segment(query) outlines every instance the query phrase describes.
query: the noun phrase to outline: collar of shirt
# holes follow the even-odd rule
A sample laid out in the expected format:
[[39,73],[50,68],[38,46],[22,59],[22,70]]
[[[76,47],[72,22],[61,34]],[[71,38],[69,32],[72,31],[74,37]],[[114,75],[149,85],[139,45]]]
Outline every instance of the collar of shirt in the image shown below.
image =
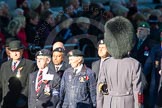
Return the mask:
[[16,66],[15,64],[16,68],[20,62],[20,60],[16,61],[12,61],[12,65],[13,67],[15,62],[16,62]]
[[64,63],[62,63],[59,65],[55,65],[55,70],[57,66],[59,71],[63,64]]
[[[37,74],[35,86],[35,89],[37,89],[38,82],[38,78],[41,70],[42,72],[43,70],[42,76],[46,74],[47,74],[48,70],[48,67],[43,68],[45,69],[39,69]],[[42,77],[42,79],[43,79],[43,78]]]
[[46,75],[48,71],[48,67],[47,66],[43,69],[39,69],[39,73],[41,71],[43,71],[43,76],[45,73]]
[[143,43],[146,39],[148,37],[144,37],[146,38],[140,39],[137,40],[140,41],[141,39],[142,42]]
[[74,69],[74,70],[77,69],[76,74],[80,72],[81,72],[81,70],[83,66],[83,64],[81,64],[81,65],[75,68]]
[[101,58],[101,62],[102,62],[110,58],[110,56],[109,56],[105,58]]

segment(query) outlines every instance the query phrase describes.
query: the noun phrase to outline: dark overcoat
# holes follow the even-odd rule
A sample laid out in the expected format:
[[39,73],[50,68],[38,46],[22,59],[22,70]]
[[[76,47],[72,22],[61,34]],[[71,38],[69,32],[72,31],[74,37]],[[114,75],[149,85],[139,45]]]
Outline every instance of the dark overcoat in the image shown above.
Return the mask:
[[[35,72],[30,74],[29,81],[29,93],[28,104],[29,108],[56,108],[59,101],[59,95],[60,81],[61,81],[59,76],[58,74],[54,72],[49,69],[47,73],[47,74],[55,76],[53,78],[53,80],[48,80],[50,81],[46,84],[44,83],[41,84],[41,88],[38,94],[37,94],[35,89],[36,79],[38,71]],[[47,86],[48,85],[49,88],[49,92],[47,93],[46,94],[45,90]]]
[[20,70],[20,73],[21,77],[17,78],[20,80],[22,88],[22,90],[21,94],[22,94],[28,97],[28,81],[29,73],[34,72],[36,67],[36,66],[33,61],[26,59],[23,58],[18,65],[14,71],[13,72],[11,68],[12,62],[12,60],[10,60],[6,62],[5,62],[1,65],[0,76],[0,88],[2,91],[2,98],[3,98],[7,95],[8,91],[9,93],[8,82],[11,77],[16,77],[18,73],[18,70]]

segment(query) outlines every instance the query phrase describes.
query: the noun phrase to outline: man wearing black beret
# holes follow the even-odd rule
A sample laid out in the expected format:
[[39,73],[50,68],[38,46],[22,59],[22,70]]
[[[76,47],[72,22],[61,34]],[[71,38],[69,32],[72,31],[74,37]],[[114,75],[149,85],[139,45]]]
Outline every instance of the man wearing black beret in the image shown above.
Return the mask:
[[60,104],[61,108],[89,108],[96,107],[96,81],[94,76],[94,72],[92,72],[92,70],[85,66],[84,63],[83,53],[79,50],[75,50],[77,49],[73,50],[68,53],[69,63],[71,66],[70,68],[66,69],[64,73],[61,81],[60,94]]
[[61,79],[62,77],[62,76],[66,68],[67,69],[69,67],[70,67],[68,63],[64,61],[66,60],[64,60],[65,58],[65,50],[63,48],[59,47],[57,48],[55,48],[52,53],[52,60],[49,65],[50,68],[60,76]]
[[48,66],[51,60],[51,53],[50,51],[46,49],[42,49],[36,53],[36,62],[38,67],[38,71],[31,73],[29,77],[29,97],[28,104],[29,108],[56,108],[57,104],[59,101],[59,93],[60,83],[60,79],[59,75],[51,70]]
[[110,56],[108,52],[108,50],[104,41],[105,40],[100,40],[98,43],[98,55],[100,58],[100,59],[92,63],[92,71],[95,72],[96,82],[98,79],[98,78],[100,70],[102,67],[103,62],[109,58]]

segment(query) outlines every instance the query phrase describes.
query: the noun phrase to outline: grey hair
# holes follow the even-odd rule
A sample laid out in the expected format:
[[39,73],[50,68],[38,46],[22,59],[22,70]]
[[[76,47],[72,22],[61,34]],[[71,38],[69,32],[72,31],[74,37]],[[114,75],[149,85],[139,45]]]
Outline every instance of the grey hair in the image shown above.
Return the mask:
[[19,16],[14,17],[14,19],[19,21],[20,23],[20,28],[24,26],[22,25],[24,25],[26,20],[25,16],[21,15],[17,15]]
[[18,32],[18,31],[20,28],[20,22],[17,20],[14,19],[10,21],[7,28],[8,33],[12,35],[13,36],[15,36]]

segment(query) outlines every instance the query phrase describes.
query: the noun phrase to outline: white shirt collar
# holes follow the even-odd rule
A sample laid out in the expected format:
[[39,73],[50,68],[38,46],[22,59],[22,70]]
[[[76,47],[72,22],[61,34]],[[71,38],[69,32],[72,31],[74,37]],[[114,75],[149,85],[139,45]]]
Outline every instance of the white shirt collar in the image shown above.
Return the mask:
[[74,69],[74,70],[77,69],[76,74],[80,72],[81,72],[83,65],[82,63],[81,65],[75,68]]
[[43,76],[45,73],[46,75],[48,71],[48,67],[47,65],[44,69],[39,69],[39,73],[41,70],[43,71]]
[[56,70],[56,67],[60,67],[58,69],[59,71],[63,64],[63,61],[62,63],[58,65],[54,65]]

